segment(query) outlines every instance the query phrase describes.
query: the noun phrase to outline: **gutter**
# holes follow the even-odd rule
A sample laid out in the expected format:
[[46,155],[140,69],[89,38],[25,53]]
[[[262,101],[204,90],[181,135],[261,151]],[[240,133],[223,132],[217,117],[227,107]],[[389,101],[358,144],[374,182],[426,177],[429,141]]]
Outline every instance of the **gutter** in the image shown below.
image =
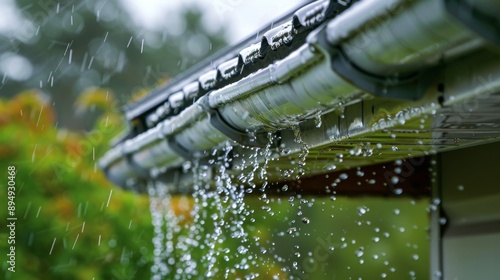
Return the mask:
[[[237,56],[222,63],[213,70],[192,75],[182,81],[182,91],[156,94],[152,99],[165,101],[141,113],[133,113],[138,123],[147,124],[144,131],[118,143],[98,162],[110,181],[124,188],[143,191],[139,182],[169,177],[173,172],[183,177],[183,164],[194,159],[201,164],[210,165],[210,158],[229,143],[233,146],[233,165],[241,169],[252,167],[242,159],[251,153],[246,147],[250,146],[277,151],[268,173],[270,180],[282,180],[279,170],[287,169],[294,154],[296,160],[304,147],[296,138],[298,132],[313,154],[326,154],[325,146],[345,146],[335,152],[355,161],[336,162],[340,169],[447,150],[497,140],[500,135],[498,127],[494,125],[484,133],[480,133],[487,123],[500,124],[499,111],[489,112],[490,107],[477,107],[475,113],[489,115],[487,119],[477,121],[475,131],[482,135],[453,145],[444,145],[435,139],[449,140],[446,119],[452,117],[453,108],[477,99],[496,108],[500,101],[497,95],[500,87],[500,54],[489,51],[500,46],[500,25],[491,11],[500,10],[500,1],[434,0],[397,0],[387,1],[365,0],[353,3],[332,0],[314,2],[297,11],[289,21],[264,33],[262,40],[239,51]],[[380,156],[371,156],[361,160],[350,149],[367,143],[381,144]],[[425,135],[426,145],[410,142],[400,153],[384,146],[405,145],[404,137],[392,139],[392,134],[405,130],[405,135],[415,139]],[[317,174],[325,171],[324,164],[329,161],[308,156],[305,174]],[[264,52],[268,57],[280,57],[254,71],[246,71],[262,62]],[[304,42],[285,55],[281,55],[294,40]],[[320,21],[335,9],[339,9],[340,15]],[[454,133],[462,135],[469,128],[457,126]],[[178,115],[166,113],[183,106]],[[268,132],[275,136],[273,141],[269,141]],[[187,99],[196,100],[185,106]],[[303,29],[309,30],[307,34],[299,32]],[[261,152],[260,162],[266,160]],[[316,124],[318,119],[322,121],[321,127]]]

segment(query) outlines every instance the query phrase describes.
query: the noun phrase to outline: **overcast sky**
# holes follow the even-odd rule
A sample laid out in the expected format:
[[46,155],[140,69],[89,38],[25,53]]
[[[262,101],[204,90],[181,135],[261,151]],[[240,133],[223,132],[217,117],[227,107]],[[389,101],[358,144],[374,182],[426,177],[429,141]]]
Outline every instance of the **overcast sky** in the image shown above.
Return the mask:
[[150,28],[161,27],[167,22],[172,21],[175,26],[176,16],[175,11],[183,6],[194,5],[198,5],[202,8],[207,26],[215,28],[225,25],[229,33],[229,38],[230,43],[236,42],[250,35],[262,26],[270,22],[277,17],[286,13],[304,3],[306,0],[275,0],[271,1],[259,0],[248,1],[240,0],[215,0],[211,1],[203,0],[172,0],[168,1],[162,0],[122,0],[132,12],[133,16],[135,20]]
[[[180,16],[178,10],[184,6],[196,5],[202,8],[205,23],[207,27],[216,29],[225,26],[229,36],[229,43],[234,43],[250,35],[263,26],[280,16],[303,5],[308,0],[275,0],[271,1],[259,0],[248,1],[240,0],[121,0],[128,9],[131,14],[133,20],[140,24],[150,28],[163,28],[166,26],[175,29],[176,21],[178,21]],[[20,26],[20,13],[13,8],[13,0],[0,0],[0,32],[7,32],[15,30],[15,26]]]

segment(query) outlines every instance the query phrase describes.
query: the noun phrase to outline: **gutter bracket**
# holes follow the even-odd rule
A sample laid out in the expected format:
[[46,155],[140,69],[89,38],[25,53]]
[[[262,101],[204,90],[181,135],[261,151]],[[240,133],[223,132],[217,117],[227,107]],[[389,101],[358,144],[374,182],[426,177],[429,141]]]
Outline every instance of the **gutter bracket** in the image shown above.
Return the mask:
[[217,109],[212,109],[210,113],[210,123],[217,129],[232,140],[242,145],[250,147],[258,147],[263,148],[268,144],[269,140],[267,136],[267,132],[256,132],[255,137],[251,137],[248,133],[235,129],[224,120],[220,113]]
[[169,147],[177,154],[183,158],[187,160],[191,160],[195,158],[193,153],[187,150],[181,145],[172,137],[167,137],[167,140],[166,138]]
[[132,153],[125,153],[124,156],[126,162],[129,167],[135,172],[143,178],[147,179],[150,178],[150,175],[148,170],[142,167],[138,164],[132,159]]
[[[262,148],[266,147],[269,143],[269,139],[266,131],[255,131],[254,136],[255,137],[251,137],[250,133],[245,132],[235,128],[226,121],[221,114],[217,108],[212,108],[208,103],[208,98],[201,100],[199,104],[204,111],[209,115],[210,124],[230,139],[241,145],[249,147],[253,147]],[[275,141],[275,145],[279,144],[277,139]],[[280,137],[272,137],[276,139]]]
[[[167,140],[169,147],[177,154],[183,158],[189,161],[198,161],[202,165],[208,165],[213,163],[213,161],[220,157],[223,152],[219,151],[216,153],[210,153],[209,151],[205,151],[198,153],[194,153],[186,149],[177,141],[172,137],[168,137]],[[233,156],[231,152],[228,156],[231,158]]]
[[326,25],[317,32],[312,33],[308,41],[319,48],[326,50],[330,57],[331,65],[332,70],[347,81],[364,91],[378,97],[402,100],[418,100],[422,98],[432,82],[439,67],[434,67],[426,68],[422,70],[402,76],[386,77],[370,73],[363,70],[352,62],[345,53],[340,46],[333,46],[327,41],[326,34]]
[[[142,167],[135,162],[132,157],[132,153],[127,153],[123,152],[123,156],[128,166],[135,172],[140,176],[134,179],[130,178],[126,180],[123,186],[124,189],[128,189],[134,191],[138,193],[143,193],[147,190],[146,183],[151,177],[148,170]],[[105,174],[108,172],[109,167],[108,167]]]

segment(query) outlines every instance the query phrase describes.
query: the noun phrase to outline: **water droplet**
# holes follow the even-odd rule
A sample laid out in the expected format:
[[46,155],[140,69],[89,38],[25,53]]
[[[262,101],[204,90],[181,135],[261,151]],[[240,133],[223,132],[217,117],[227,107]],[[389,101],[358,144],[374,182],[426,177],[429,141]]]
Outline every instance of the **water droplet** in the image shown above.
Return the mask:
[[296,232],[297,228],[296,230],[296,227],[292,227],[288,229],[287,232],[287,233],[291,235],[295,232]]
[[399,177],[397,176],[393,176],[391,179],[391,183],[394,185],[398,183],[399,181]]
[[365,214],[369,211],[369,210],[370,209],[365,206],[361,206],[357,207],[357,212],[359,216],[361,216]]
[[241,245],[241,246],[238,247],[237,251],[241,254],[246,254],[244,253],[248,252],[248,248]]
[[359,248],[358,250],[356,250],[355,254],[358,258],[363,256],[364,254],[364,248],[363,247]]
[[281,151],[281,155],[283,155],[283,156],[291,154],[292,150],[288,148],[283,149]]
[[320,114],[318,114],[315,118],[315,124],[316,128],[320,128],[322,125],[322,118]]
[[352,155],[358,156],[362,154],[362,150],[363,151],[361,146],[356,146],[358,147],[355,147],[349,151],[349,154]]
[[441,276],[442,278],[442,272],[440,271],[434,271],[433,275],[440,278]]
[[413,255],[412,256],[413,260],[418,260],[419,259],[419,255],[415,254]]
[[464,191],[464,189],[465,189],[463,185],[460,185],[456,188],[460,191]]
[[305,224],[309,224],[310,222],[310,221],[307,217],[303,217],[302,220],[303,223]]
[[331,171],[335,169],[336,169],[336,165],[328,165],[328,167],[327,165],[325,169]]
[[396,215],[399,215],[400,214],[400,210],[398,209],[394,209],[393,213]]

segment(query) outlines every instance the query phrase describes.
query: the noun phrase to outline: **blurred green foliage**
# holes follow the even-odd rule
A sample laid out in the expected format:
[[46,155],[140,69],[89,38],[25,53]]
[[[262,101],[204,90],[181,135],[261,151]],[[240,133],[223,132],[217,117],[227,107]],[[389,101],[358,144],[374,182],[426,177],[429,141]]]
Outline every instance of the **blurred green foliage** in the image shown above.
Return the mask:
[[[104,112],[91,132],[77,133],[55,128],[55,118],[51,105],[47,103],[42,94],[35,91],[25,92],[8,101],[2,100],[0,104],[0,170],[6,171],[8,166],[15,166],[17,171],[16,180],[16,252],[17,260],[15,273],[8,272],[6,262],[2,263],[1,279],[149,279],[151,261],[151,243],[152,233],[148,199],[142,196],[122,191],[108,183],[96,165],[96,161],[104,152],[111,137],[124,128],[120,118],[112,109],[116,101],[109,92],[97,89],[87,91],[78,102],[80,107],[99,106]],[[3,224],[7,217],[6,189],[2,187],[0,219]],[[7,251],[7,229],[2,225],[0,239],[1,254]],[[5,174],[2,185],[7,182]]]
[[[297,196],[292,200],[288,197],[270,199],[271,212],[263,211],[264,201],[255,198],[247,201],[250,207],[256,210],[254,214],[256,218],[252,235],[260,236],[260,251],[266,249],[272,252],[268,257],[275,255],[283,257],[279,265],[289,268],[287,279],[427,279],[429,274],[428,209],[428,200],[424,198],[417,199],[406,197],[391,198],[377,197],[317,197],[311,196],[303,197]],[[307,218],[307,224],[302,220]]]

